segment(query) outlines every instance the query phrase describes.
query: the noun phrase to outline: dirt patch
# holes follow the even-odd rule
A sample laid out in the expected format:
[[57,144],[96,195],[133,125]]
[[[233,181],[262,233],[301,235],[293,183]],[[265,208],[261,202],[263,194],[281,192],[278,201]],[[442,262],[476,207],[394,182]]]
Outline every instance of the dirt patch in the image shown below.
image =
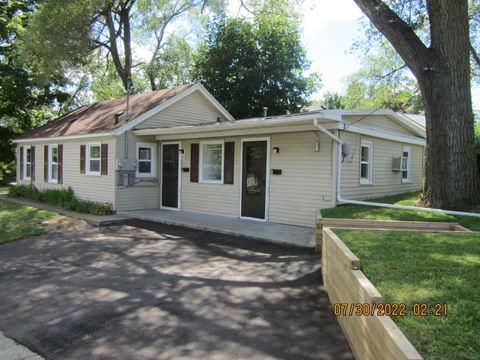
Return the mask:
[[78,219],[71,218],[61,215],[57,215],[43,221],[42,225],[47,232],[48,233],[70,231],[82,231],[90,229],[91,225],[87,224],[85,221]]

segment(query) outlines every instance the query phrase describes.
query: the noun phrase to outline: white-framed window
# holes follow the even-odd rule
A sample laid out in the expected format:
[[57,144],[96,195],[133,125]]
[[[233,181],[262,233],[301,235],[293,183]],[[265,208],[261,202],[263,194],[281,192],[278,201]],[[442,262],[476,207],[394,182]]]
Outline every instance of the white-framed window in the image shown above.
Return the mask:
[[156,143],[137,143],[136,148],[138,164],[137,171],[137,176],[142,177],[156,177],[156,170],[155,166],[156,162]]
[[86,174],[91,175],[100,176],[101,164],[101,143],[91,143],[86,145]]
[[50,144],[48,147],[48,181],[51,183],[57,183],[58,181],[58,145],[54,144]]
[[24,170],[23,168],[24,180],[30,180],[31,178],[31,163],[32,159],[31,154],[31,146],[25,146],[24,149],[23,158],[24,156],[23,162]]
[[403,183],[407,183],[411,182],[411,147],[408,147],[404,146],[402,150],[401,166],[402,182]]
[[223,183],[224,161],[224,141],[205,141],[200,143],[200,182],[215,183]]
[[372,172],[373,166],[372,162],[373,156],[373,142],[366,140],[361,140],[360,153],[360,184],[372,184],[373,182]]

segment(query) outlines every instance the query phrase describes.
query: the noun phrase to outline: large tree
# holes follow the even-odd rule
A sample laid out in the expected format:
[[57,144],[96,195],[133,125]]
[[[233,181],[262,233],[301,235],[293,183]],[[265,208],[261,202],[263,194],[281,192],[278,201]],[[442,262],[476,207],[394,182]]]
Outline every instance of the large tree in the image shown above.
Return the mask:
[[[152,90],[163,84],[162,80],[158,81],[156,77],[163,64],[179,59],[181,65],[183,57],[172,58],[171,53],[172,45],[184,50],[179,44],[179,40],[172,41],[173,35],[167,35],[172,32],[171,25],[177,21],[184,20],[187,15],[192,15],[189,25],[197,23],[201,12],[207,10],[222,11],[224,0],[69,0],[43,0],[35,12],[28,30],[24,35],[23,55],[34,62],[42,74],[64,73],[87,66],[91,60],[91,56],[100,53],[105,64],[112,64],[125,90],[132,86],[132,72],[137,68],[144,71]],[[135,49],[151,55],[135,58]],[[176,28],[176,35],[187,36]]]
[[283,14],[265,13],[260,12],[251,19],[243,18],[221,18],[210,26],[208,38],[197,54],[194,71],[194,76],[203,83],[214,96],[237,118],[262,116],[264,107],[268,107],[268,114],[275,115],[298,111],[307,104],[308,96],[319,86],[319,78],[317,74],[305,75],[310,65],[300,41],[299,22]]
[[[469,209],[480,200],[480,184],[475,156],[473,127],[474,121],[472,106],[470,80],[470,56],[472,49],[469,32],[469,5],[467,0],[426,0],[426,14],[415,19],[420,19],[428,30],[429,43],[422,39],[422,34],[415,31],[418,23],[410,21],[401,10],[394,10],[382,0],[354,0],[363,12],[392,45],[412,72],[417,80],[422,94],[425,109],[427,132],[425,187],[422,202],[427,206],[454,209]],[[422,1],[414,9],[421,9]],[[413,3],[414,1],[404,0],[403,3]],[[391,3],[397,7],[399,1]]]

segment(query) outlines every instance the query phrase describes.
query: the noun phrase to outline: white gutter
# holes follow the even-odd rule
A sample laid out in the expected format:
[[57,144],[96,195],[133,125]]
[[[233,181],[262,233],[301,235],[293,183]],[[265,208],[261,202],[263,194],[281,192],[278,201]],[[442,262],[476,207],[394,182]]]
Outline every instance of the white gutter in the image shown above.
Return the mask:
[[364,201],[343,199],[341,196],[341,159],[342,155],[341,150],[342,146],[342,142],[340,138],[332,134],[326,129],[317,123],[319,122],[315,118],[314,122],[314,126],[319,130],[326,134],[330,137],[337,142],[337,183],[336,187],[337,191],[337,197],[336,195],[337,204],[347,204],[362,205],[407,210],[420,211],[432,213],[454,215],[476,217],[480,218],[480,213],[464,212],[460,211],[446,210],[441,209],[420,207],[410,206],[396,205],[385,203],[370,202]]

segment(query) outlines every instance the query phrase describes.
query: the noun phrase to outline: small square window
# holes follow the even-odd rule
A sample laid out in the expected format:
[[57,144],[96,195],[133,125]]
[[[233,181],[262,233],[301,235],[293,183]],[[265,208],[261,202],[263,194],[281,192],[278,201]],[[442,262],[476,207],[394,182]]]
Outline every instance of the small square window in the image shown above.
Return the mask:
[[156,176],[155,173],[155,163],[156,143],[137,143],[137,157],[138,163],[137,172],[137,176],[142,177],[152,177]]

